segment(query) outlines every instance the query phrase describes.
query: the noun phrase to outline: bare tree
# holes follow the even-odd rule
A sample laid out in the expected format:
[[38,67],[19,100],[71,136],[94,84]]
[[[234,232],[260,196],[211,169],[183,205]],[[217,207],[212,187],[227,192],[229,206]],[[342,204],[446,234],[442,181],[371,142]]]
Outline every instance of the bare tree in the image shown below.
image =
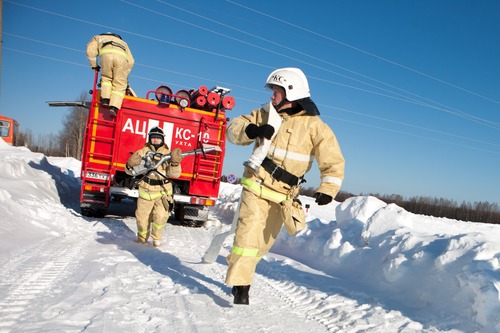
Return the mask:
[[[71,107],[63,122],[63,129],[60,136],[62,146],[66,156],[75,158],[81,161],[83,143],[87,117],[88,115],[88,109],[81,107]],[[84,101],[88,95],[83,91],[78,100]]]

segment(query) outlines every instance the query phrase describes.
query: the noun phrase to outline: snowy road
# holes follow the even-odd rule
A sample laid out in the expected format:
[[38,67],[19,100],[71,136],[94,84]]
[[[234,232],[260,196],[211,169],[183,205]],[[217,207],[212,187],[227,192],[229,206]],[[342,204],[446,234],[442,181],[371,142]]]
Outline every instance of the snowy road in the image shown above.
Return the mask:
[[214,264],[201,263],[201,259],[214,233],[227,229],[228,225],[209,228],[191,228],[168,224],[165,233],[165,243],[158,248],[135,243],[135,218],[114,216],[101,219],[83,218],[67,210],[65,230],[56,232],[34,244],[21,244],[0,267],[1,294],[0,313],[2,320],[0,332],[269,332],[285,331],[292,332],[421,332],[423,327],[395,311],[387,311],[362,295],[356,295],[339,287],[341,281],[301,265],[291,259],[272,254],[267,256],[259,265],[255,282],[251,290],[251,306],[233,306],[230,288],[223,283],[227,267],[224,259],[231,242],[231,236],[227,239],[222,253]]
[[241,192],[241,187],[222,182],[217,205],[213,207],[208,227],[192,228],[167,224],[163,245],[157,248],[136,243],[135,206],[131,201],[113,202],[106,218],[96,219],[82,217],[79,213],[79,161],[69,158],[47,158],[21,147],[12,148],[0,145],[0,223],[0,333],[16,332],[148,332],[202,332],[206,333],[287,332],[456,332],[496,333],[500,331],[498,320],[500,311],[498,274],[500,254],[500,228],[496,225],[470,223],[415,215],[371,197],[356,197],[341,204],[335,203],[319,208],[309,196],[300,199],[312,208],[307,212],[308,228],[291,238],[284,231],[279,235],[273,251],[260,261],[250,293],[250,306],[233,305],[229,287],[224,284],[227,266],[225,260],[233,238],[228,236],[216,263],[204,264],[202,258],[214,235],[228,230]]

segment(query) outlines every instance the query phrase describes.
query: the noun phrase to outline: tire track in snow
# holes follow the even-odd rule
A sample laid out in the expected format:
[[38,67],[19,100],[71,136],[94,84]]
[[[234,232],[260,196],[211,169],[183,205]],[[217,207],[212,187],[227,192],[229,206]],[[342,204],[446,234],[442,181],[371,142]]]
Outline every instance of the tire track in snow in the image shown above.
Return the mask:
[[41,298],[47,293],[57,291],[57,282],[72,272],[69,266],[76,265],[78,257],[82,255],[86,242],[83,238],[79,239],[75,238],[72,241],[66,240],[67,246],[61,248],[61,243],[58,241],[47,240],[32,247],[13,252],[10,260],[0,267],[0,276],[1,286],[4,290],[0,304],[0,332],[8,332],[15,325],[19,318],[29,310],[30,306],[44,301]]
[[[399,327],[398,332],[412,333],[423,332],[438,332],[435,328],[424,329],[421,324],[402,315],[399,311],[387,310],[373,303],[373,301],[361,302],[368,297],[360,295],[359,300],[343,296],[339,293],[340,289],[336,291],[332,287],[330,292],[319,291],[314,287],[298,285],[293,281],[293,277],[286,273],[287,268],[282,269],[280,261],[273,262],[263,262],[259,270],[257,283],[262,284],[264,292],[272,294],[281,299],[291,311],[306,317],[307,320],[319,323],[329,332],[381,332],[392,331],[395,327]],[[276,265],[280,265],[277,269]]]

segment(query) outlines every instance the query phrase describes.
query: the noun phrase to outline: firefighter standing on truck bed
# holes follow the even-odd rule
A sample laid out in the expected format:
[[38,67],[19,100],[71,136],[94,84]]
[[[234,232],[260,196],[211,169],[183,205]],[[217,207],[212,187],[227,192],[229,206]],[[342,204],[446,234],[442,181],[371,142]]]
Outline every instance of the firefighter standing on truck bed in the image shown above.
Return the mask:
[[[269,112],[262,108],[254,110],[250,114],[235,118],[230,124],[227,130],[227,137],[230,142],[239,145],[248,145],[260,138],[272,139],[271,146],[257,173],[246,165],[241,182],[243,186],[239,213],[232,250],[227,259],[229,265],[225,283],[231,285],[235,304],[249,304],[249,291],[258,261],[270,250],[284,223],[288,232],[292,234],[305,227],[305,214],[297,198],[303,177],[310,169],[315,157],[320,171],[321,182],[314,196],[318,205],[325,205],[331,202],[340,189],[344,176],[344,159],[338,142],[332,130],[318,117],[319,111],[311,98],[307,79],[301,70],[296,68],[281,68],[269,74],[265,87],[272,89],[271,103],[282,120],[275,136],[274,127],[267,123]],[[295,223],[301,224],[299,228]]]
[[[109,105],[111,113],[116,116],[116,112],[121,108],[122,103],[128,84],[128,77],[134,65],[134,59],[130,50],[126,42],[122,40],[121,36],[108,32],[93,37],[87,45],[86,53],[90,66],[95,70],[101,69],[101,104],[105,106]],[[100,58],[100,66],[98,65],[97,60],[98,55]]]
[[[167,177],[178,177],[181,172],[181,168],[180,163],[183,157],[181,149],[177,148],[170,151],[168,146],[164,142],[164,134],[162,129],[158,127],[153,127],[148,134],[148,141],[142,148],[131,155],[126,164],[126,168],[130,169],[143,163],[147,154],[156,153],[163,155],[171,154],[171,160],[162,164],[155,170],[148,173],[140,181],[138,190],[139,196],[137,201],[136,216],[137,230],[138,236],[137,241],[146,244],[151,235],[155,247],[160,245],[163,231],[174,205],[173,196],[173,188],[172,184]],[[157,155],[153,160],[153,165],[162,157]]]

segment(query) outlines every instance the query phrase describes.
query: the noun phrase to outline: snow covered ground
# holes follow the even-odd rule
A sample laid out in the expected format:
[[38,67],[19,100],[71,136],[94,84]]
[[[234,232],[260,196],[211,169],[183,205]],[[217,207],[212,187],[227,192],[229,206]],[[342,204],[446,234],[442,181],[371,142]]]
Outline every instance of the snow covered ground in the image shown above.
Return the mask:
[[135,221],[133,217],[133,202],[114,202],[106,218],[94,219],[79,215],[79,162],[71,158],[54,158],[31,152],[25,148],[8,146],[0,139],[0,332],[304,332],[500,332],[500,226],[456,221],[412,214],[395,205],[389,205],[372,197],[355,197],[344,202],[318,207],[309,197],[301,197],[302,202],[312,205],[307,213],[308,228],[295,237],[290,237],[283,231],[271,253],[262,260],[250,292],[250,306],[233,305],[229,287],[223,284],[226,271],[225,256],[230,248],[233,237],[227,238],[218,260],[212,264],[203,263],[201,259],[213,236],[228,229],[241,190],[239,186],[222,183],[219,200],[206,227],[190,228],[168,224],[165,233],[165,243],[158,248],[135,243]]

